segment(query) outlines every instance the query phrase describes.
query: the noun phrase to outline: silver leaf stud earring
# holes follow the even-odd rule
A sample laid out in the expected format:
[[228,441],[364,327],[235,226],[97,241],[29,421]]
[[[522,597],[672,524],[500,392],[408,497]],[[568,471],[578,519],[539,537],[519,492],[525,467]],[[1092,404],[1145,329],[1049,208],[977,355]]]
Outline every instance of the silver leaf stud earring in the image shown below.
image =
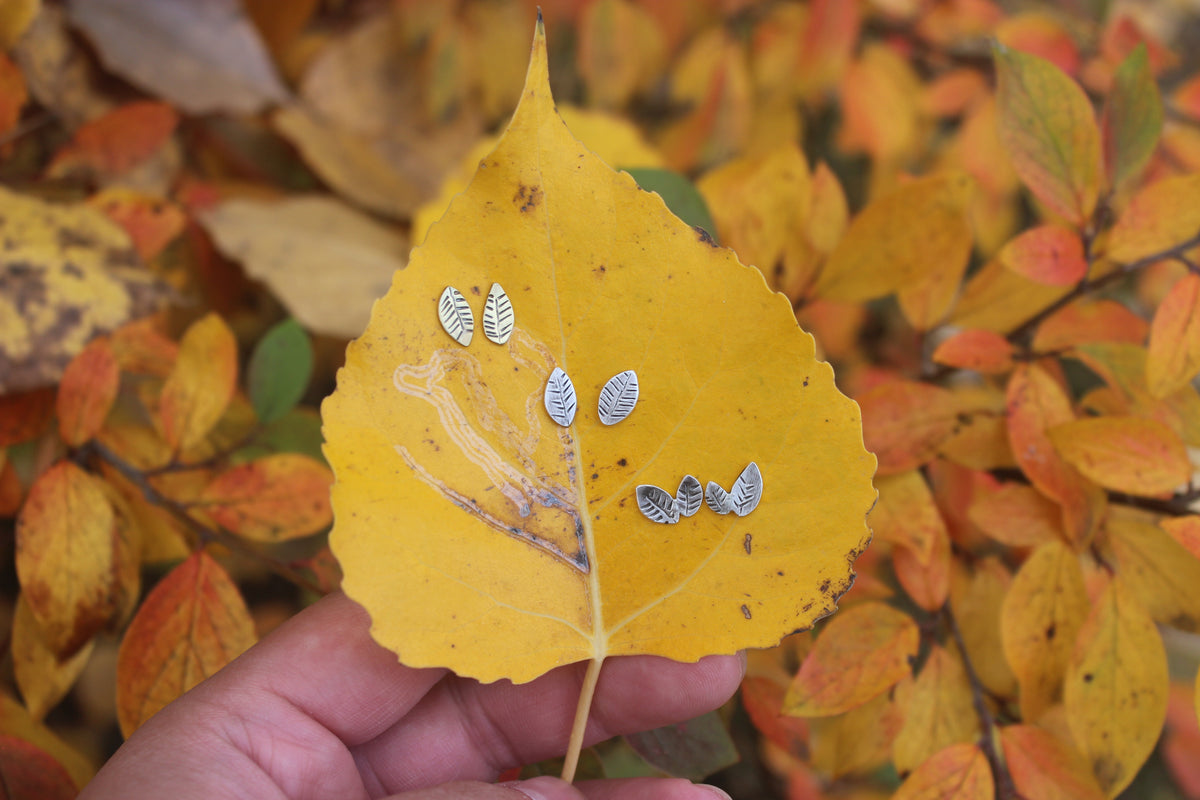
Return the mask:
[[561,368],[555,367],[548,379],[544,397],[544,405],[549,415],[555,422],[564,427],[569,427],[573,422],[577,407],[577,402],[575,389],[571,380]]
[[679,521],[679,512],[676,505],[676,500],[664,490],[654,485],[639,485],[636,489],[636,494],[639,510],[652,521],[664,524],[673,524]]
[[446,286],[439,300],[438,307],[439,319],[443,328],[453,339],[464,347],[470,344],[474,328],[474,317],[464,296],[454,287]]
[[514,314],[510,299],[499,283],[493,283],[486,300],[482,316],[482,327],[487,338],[494,343],[501,345],[505,344],[511,336],[514,326]]
[[625,419],[633,410],[639,398],[639,385],[636,373],[630,369],[616,375],[607,382],[601,391],[598,403],[598,415],[601,422],[606,425],[614,425]]
[[694,515],[699,510],[702,500],[703,494],[701,485],[698,479],[689,474],[684,477],[678,487],[674,500],[677,511],[681,516],[689,517]]

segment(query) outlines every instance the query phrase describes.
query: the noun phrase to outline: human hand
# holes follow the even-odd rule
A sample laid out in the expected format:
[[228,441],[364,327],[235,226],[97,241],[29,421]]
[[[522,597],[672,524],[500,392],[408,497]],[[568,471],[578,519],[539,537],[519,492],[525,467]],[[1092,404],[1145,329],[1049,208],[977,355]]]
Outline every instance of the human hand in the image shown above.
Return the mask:
[[[249,800],[354,800],[394,796],[408,800],[715,800],[728,796],[719,790],[676,779],[638,779],[582,782],[572,786],[550,777],[498,785],[490,782],[506,769],[560,755],[565,748],[586,664],[559,668],[526,685],[505,682],[483,685],[440,669],[411,669],[371,639],[366,611],[340,593],[327,597],[294,617],[224,669],[159,712],[133,734],[82,793],[79,800],[120,800],[242,798]],[[650,656],[610,658],[601,674],[588,725],[588,743],[687,719],[718,706],[734,692],[742,675],[742,660],[733,656],[712,656],[690,665]]]

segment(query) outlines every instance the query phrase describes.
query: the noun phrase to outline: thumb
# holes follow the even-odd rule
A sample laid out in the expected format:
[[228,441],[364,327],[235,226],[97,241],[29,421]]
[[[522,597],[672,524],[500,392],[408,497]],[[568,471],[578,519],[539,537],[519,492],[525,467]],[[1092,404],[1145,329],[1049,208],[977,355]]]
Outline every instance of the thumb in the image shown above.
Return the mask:
[[469,781],[458,781],[390,796],[385,800],[585,800],[585,796],[572,786],[557,778],[545,776],[522,781],[497,784]]

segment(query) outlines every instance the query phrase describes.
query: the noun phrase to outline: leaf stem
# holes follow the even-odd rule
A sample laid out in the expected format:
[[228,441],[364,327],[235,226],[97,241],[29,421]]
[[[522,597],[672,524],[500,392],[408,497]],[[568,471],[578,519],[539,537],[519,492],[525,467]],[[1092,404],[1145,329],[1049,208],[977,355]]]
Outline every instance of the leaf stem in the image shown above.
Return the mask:
[[581,753],[591,706],[604,657],[592,659],[588,664],[581,690],[561,776],[566,783],[573,782]]

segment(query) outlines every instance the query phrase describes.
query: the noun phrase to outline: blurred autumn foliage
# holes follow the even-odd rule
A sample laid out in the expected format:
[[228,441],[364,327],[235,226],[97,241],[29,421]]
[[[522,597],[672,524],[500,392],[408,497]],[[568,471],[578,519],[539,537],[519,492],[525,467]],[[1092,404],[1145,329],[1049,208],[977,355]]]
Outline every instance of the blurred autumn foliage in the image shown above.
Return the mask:
[[[618,776],[666,770],[698,778],[742,755],[715,779],[741,799],[1200,797],[1200,736],[1195,703],[1200,624],[1200,527],[1190,450],[1200,444],[1200,109],[1199,20],[1181,3],[1011,3],[998,0],[644,0],[543,0],[555,94],[567,125],[587,146],[728,246],[784,294],[862,411],[865,443],[879,458],[874,537],[838,614],[773,650],[752,653],[741,697],[717,718],[597,748],[584,771]],[[331,522],[317,404],[331,389],[346,341],[363,331],[371,305],[495,142],[521,91],[535,9],[533,0],[293,0],[76,0],[5,0],[0,11],[0,525],[5,535],[0,601],[7,689],[0,696],[0,774],[25,797],[71,797],[128,732],[340,579],[323,537]]]

